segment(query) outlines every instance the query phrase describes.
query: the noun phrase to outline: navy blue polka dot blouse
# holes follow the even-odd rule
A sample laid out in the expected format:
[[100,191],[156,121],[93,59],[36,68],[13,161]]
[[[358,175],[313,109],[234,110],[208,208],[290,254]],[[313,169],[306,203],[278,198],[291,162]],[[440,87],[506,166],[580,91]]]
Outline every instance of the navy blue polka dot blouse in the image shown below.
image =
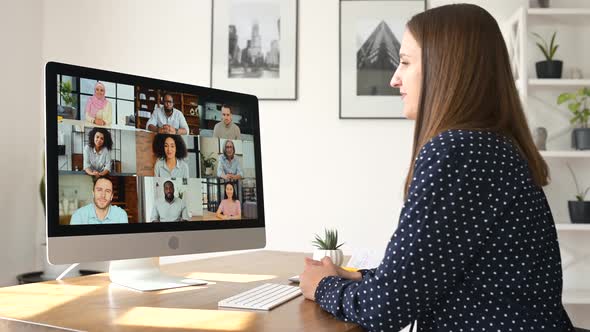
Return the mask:
[[417,320],[418,331],[574,331],[562,304],[562,275],[560,255],[553,218],[543,191],[533,182],[526,162],[507,138],[491,132],[463,130],[448,130],[429,141],[421,150],[415,161],[415,171],[408,195],[401,212],[399,225],[388,244],[383,260],[375,270],[362,270],[362,281],[352,281],[333,276],[322,279],[315,293],[317,304],[341,320],[354,322],[371,331],[397,331]]

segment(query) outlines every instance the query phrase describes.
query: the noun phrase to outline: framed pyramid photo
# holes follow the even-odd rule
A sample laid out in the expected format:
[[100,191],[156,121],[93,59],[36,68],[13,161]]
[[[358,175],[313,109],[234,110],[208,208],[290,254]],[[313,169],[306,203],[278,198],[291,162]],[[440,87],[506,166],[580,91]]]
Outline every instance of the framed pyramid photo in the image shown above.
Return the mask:
[[390,81],[399,64],[399,51],[406,22],[414,15],[424,11],[426,5],[424,0],[340,0],[340,82],[339,119],[405,119],[402,110],[402,100],[398,89],[390,87]]

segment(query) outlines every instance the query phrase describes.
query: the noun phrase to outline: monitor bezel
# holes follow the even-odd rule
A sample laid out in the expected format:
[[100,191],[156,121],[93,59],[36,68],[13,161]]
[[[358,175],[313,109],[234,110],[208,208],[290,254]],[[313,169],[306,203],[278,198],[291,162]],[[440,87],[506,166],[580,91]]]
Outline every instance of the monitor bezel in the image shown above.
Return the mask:
[[[47,237],[61,237],[91,235],[122,234],[191,231],[254,228],[265,228],[265,222],[260,137],[260,129],[258,100],[256,96],[194,85],[93,68],[55,62],[47,62],[45,68],[45,160],[46,208]],[[57,78],[58,74],[70,76],[145,87],[190,94],[205,97],[207,101],[235,103],[239,103],[246,106],[252,113],[255,160],[257,207],[257,219],[191,222],[115,224],[93,225],[60,225],[58,204],[59,190],[59,184],[57,132],[58,127],[57,114]]]

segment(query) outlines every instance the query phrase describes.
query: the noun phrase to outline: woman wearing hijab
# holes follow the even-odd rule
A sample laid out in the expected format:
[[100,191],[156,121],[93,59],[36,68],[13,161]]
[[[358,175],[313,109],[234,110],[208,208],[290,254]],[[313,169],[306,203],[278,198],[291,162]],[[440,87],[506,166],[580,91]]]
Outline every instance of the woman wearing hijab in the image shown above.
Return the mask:
[[112,123],[112,109],[111,104],[105,97],[106,93],[106,89],[103,83],[97,81],[94,91],[94,95],[90,97],[86,105],[85,113],[86,117],[86,122],[89,124],[104,126],[110,126]]

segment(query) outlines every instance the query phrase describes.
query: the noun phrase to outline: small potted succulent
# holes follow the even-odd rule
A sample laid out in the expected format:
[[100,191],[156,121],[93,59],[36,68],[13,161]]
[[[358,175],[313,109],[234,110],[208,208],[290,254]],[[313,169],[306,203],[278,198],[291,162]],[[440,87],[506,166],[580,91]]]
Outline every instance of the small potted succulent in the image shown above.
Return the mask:
[[586,196],[590,190],[590,186],[584,190],[580,190],[580,188],[575,174],[569,164],[566,164],[574,180],[576,187],[576,201],[571,201],[573,200],[568,201],[568,206],[570,217],[572,223],[590,223],[590,201],[585,201]]
[[578,125],[580,127],[574,129],[572,133],[572,147],[578,150],[586,150],[590,149],[590,129],[588,125],[590,118],[590,105],[588,105],[588,97],[590,97],[590,88],[586,87],[580,89],[574,93],[563,93],[558,96],[557,104],[560,105],[568,101],[568,110],[572,113],[572,117],[569,122],[574,125]]
[[537,33],[532,34],[539,40],[536,44],[543,54],[547,60],[543,61],[536,62],[536,70],[538,78],[561,78],[562,74],[563,62],[560,60],[554,60],[554,57],[559,45],[555,44],[556,31],[554,32],[551,39],[549,46],[544,38]]
[[341,249],[339,249],[344,243],[338,244],[338,231],[334,229],[334,230],[325,229],[324,237],[323,238],[316,234],[313,242],[312,243],[317,249],[313,253],[313,260],[320,260],[324,257],[327,256],[331,258],[334,264],[340,266],[343,262],[343,254]]
[[208,176],[212,176],[215,165],[216,160],[213,156],[212,158],[213,152],[212,152],[206,157],[204,156],[202,152],[200,152],[200,153],[205,170],[205,175]]

